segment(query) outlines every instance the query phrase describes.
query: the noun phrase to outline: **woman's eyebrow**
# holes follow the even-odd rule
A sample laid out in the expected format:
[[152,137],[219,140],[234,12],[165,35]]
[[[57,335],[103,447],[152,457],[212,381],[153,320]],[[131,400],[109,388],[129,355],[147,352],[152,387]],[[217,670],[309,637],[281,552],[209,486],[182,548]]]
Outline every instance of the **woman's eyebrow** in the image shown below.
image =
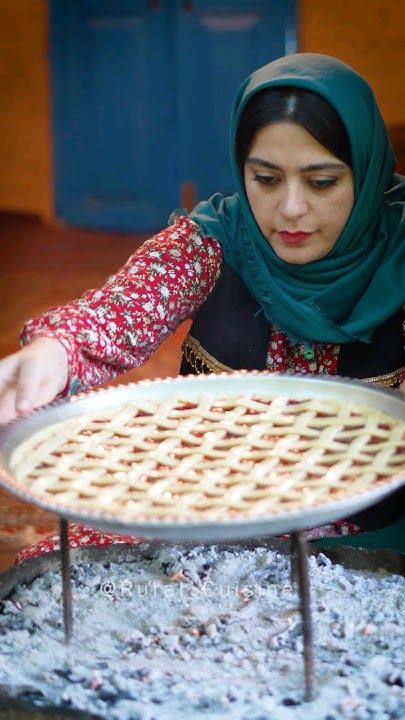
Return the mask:
[[[299,168],[299,171],[302,172],[324,170],[344,170],[348,168],[344,163],[325,162],[321,163],[310,164]],[[246,161],[247,164],[257,165],[265,168],[277,170],[282,172],[283,168],[273,163],[267,161],[260,158],[253,157],[249,157]]]

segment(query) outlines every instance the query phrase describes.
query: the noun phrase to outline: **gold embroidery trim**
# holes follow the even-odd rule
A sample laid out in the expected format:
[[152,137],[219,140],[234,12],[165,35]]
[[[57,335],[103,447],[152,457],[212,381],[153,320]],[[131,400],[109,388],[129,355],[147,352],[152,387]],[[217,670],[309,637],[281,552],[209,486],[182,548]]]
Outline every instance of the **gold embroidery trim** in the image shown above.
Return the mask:
[[[188,334],[182,344],[182,351],[185,358],[198,375],[207,371],[216,374],[224,372],[233,372],[234,369],[222,363],[206,351],[196,339]],[[367,378],[360,378],[361,381],[371,384],[378,384],[384,387],[393,387],[399,384],[405,374],[405,365],[397,370],[386,374]]]
[[397,385],[401,382],[402,378],[405,374],[405,366],[404,366],[394,371],[383,375],[381,375],[368,378],[361,378],[362,381],[366,383],[377,384],[381,385],[384,387],[393,387]]
[[233,372],[232,368],[223,364],[207,352],[195,338],[188,334],[182,344],[182,351],[185,358],[198,375],[207,371],[217,374],[225,372]]

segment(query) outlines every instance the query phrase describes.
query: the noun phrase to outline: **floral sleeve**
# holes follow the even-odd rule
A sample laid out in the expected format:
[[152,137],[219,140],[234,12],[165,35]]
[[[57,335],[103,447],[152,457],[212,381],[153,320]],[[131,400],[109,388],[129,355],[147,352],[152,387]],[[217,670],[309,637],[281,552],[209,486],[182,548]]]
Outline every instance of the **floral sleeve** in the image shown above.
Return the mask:
[[54,337],[63,344],[69,356],[69,381],[64,393],[74,393],[108,381],[123,372],[143,364],[158,347],[185,319],[192,318],[213,288],[219,273],[221,264],[221,251],[217,240],[202,236],[195,223],[185,217],[179,217],[175,224],[165,229],[143,244],[124,266],[108,279],[102,288],[88,291],[79,299],[60,307],[54,307],[41,316],[27,322],[20,337],[23,346],[39,336]]

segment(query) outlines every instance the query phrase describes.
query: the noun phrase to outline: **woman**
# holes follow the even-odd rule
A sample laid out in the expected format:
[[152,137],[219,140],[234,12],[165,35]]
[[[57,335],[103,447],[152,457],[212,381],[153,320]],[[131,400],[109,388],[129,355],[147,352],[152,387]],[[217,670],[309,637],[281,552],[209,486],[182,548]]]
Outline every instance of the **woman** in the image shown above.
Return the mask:
[[[198,205],[188,218],[183,212],[174,215],[173,224],[150,240],[100,290],[87,292],[81,299],[28,322],[21,337],[24,349],[1,362],[3,422],[53,399],[56,395],[86,389],[142,363],[185,318],[195,319],[183,347],[182,372],[216,371],[241,368],[348,376],[395,387],[405,376],[405,357],[403,337],[405,290],[405,222],[402,218],[405,195],[405,180],[394,174],[394,158],[385,127],[370,87],[359,75],[339,60],[313,53],[286,56],[256,71],[241,85],[234,102],[231,126],[231,158],[237,194],[227,199],[218,194]],[[400,494],[355,518],[356,525],[344,524],[345,532],[384,525],[394,520]],[[339,532],[341,523],[323,532]]]

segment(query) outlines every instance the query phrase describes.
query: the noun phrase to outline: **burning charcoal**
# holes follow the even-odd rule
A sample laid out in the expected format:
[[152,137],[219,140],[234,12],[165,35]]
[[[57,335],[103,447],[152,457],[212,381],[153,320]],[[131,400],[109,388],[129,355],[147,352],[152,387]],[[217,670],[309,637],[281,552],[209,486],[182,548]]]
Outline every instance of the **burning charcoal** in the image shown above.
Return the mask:
[[20,612],[21,608],[22,607],[18,605],[10,600],[5,600],[3,603],[2,612],[5,614],[16,615]]
[[204,697],[200,697],[197,701],[195,705],[196,709],[201,709],[203,710],[211,708],[215,704],[215,700],[211,698]]
[[71,577],[74,582],[78,584],[86,582],[91,586],[93,584],[92,581],[93,579],[91,573],[86,574],[85,569],[83,566],[77,564],[71,568]]
[[333,622],[331,626],[331,632],[333,636],[339,638],[343,638],[344,636],[344,630],[342,624],[337,622]]
[[87,584],[90,588],[94,588],[99,589],[103,580],[101,574],[97,574],[87,580]]
[[[150,560],[157,560],[160,566],[167,562],[171,563],[173,565],[179,561],[182,557],[182,553],[178,549],[174,548],[166,548],[164,549],[157,549],[153,557],[150,558]],[[147,556],[145,559],[148,560]]]
[[393,686],[397,686],[403,688],[405,685],[405,672],[395,671],[385,677],[384,680],[388,685]]
[[149,630],[149,634],[152,635],[159,635],[162,631],[162,626],[161,624],[157,624],[155,625],[150,625]]
[[[149,561],[143,558],[131,563],[111,563],[109,572],[98,565],[87,565],[86,573],[76,572],[75,584],[80,602],[74,605],[76,636],[67,655],[62,643],[63,616],[59,601],[49,590],[58,585],[58,573],[51,572],[31,583],[28,594],[22,585],[10,602],[22,604],[22,610],[0,614],[0,625],[7,633],[0,638],[4,650],[0,659],[0,682],[5,682],[11,665],[26,676],[30,688],[34,678],[48,680],[47,701],[87,711],[109,720],[150,720],[162,716],[200,720],[208,716],[256,719],[298,714],[307,720],[317,717],[309,702],[297,708],[288,701],[302,701],[302,642],[300,619],[291,597],[278,593],[274,599],[257,591],[249,603],[242,603],[234,588],[257,587],[276,576],[289,583],[289,559],[264,549],[251,551],[235,547],[232,552],[201,548],[198,552],[180,548],[159,550]],[[401,674],[401,579],[383,575],[376,583],[373,576],[340,569],[328,562],[320,565],[312,557],[310,561],[316,649],[317,685],[336,706],[349,696],[341,712],[330,710],[328,719],[403,720],[398,708],[405,675]],[[105,577],[113,577],[119,599],[106,614],[105,599],[92,589]],[[231,587],[229,594],[194,593],[194,582],[202,581],[208,572],[214,588]],[[162,592],[174,572],[189,582],[188,597],[177,587],[170,597]],[[134,587],[157,587],[157,592],[135,598]],[[44,622],[35,627],[25,609],[32,607],[36,621],[42,608]],[[118,589],[130,580],[133,592],[124,594]],[[10,663],[9,641],[19,664]],[[377,628],[367,636],[361,632],[368,624]],[[31,653],[35,656],[35,670],[30,671]],[[387,651],[378,644],[378,637],[387,645]],[[346,687],[350,678],[352,689]]]
[[183,695],[185,694],[187,690],[187,686],[183,681],[179,681],[179,682],[173,684],[171,688],[171,691],[173,695]]
[[278,635],[274,635],[268,639],[267,643],[267,647],[271,650],[276,649],[280,647],[279,639]]
[[27,685],[23,685],[25,686],[20,686],[18,691],[15,696],[22,701],[31,702],[39,701],[44,697],[44,693],[38,687]]
[[15,596],[18,600],[23,606],[31,604],[33,604],[37,605],[38,601],[34,598],[33,591],[28,588],[24,588],[26,589],[22,589],[17,593],[15,593]]
[[184,568],[183,570],[183,574],[185,578],[190,580],[197,588],[201,589],[202,585],[201,580],[196,570],[192,568]]
[[89,672],[87,668],[83,666],[75,666],[75,668],[69,673],[68,678],[70,682],[75,683],[83,683],[87,681],[88,676]]
[[49,586],[49,591],[54,597],[58,598],[61,596],[62,592],[61,582],[57,580],[57,582],[52,583],[50,587]]
[[352,589],[352,585],[348,579],[344,576],[338,578],[337,583],[338,587],[342,589],[347,591]]
[[193,618],[189,617],[182,617],[178,619],[177,623],[181,628],[186,629],[191,628],[194,624],[195,620]]
[[114,719],[117,718],[126,718],[126,720],[150,720],[150,716],[148,717],[142,710],[138,710],[134,708],[134,703],[125,699],[119,701],[115,706],[115,714],[113,715]]
[[198,558],[206,549],[202,544],[201,546],[197,546],[188,551],[184,556],[186,560],[191,559]]
[[173,564],[169,561],[166,561],[162,563],[162,570],[165,575],[171,575],[172,573],[173,568]]
[[139,681],[121,678],[121,682],[115,679],[112,684],[117,688],[117,700],[137,700],[139,696]]
[[183,648],[187,648],[191,645],[195,645],[195,638],[191,633],[189,634],[185,633],[179,636],[179,643]]
[[358,708],[352,716],[353,720],[368,720],[369,716],[369,714],[366,708]]
[[92,690],[97,690],[102,686],[103,682],[103,680],[101,676],[97,672],[93,672],[88,682],[88,687]]
[[46,610],[47,609],[35,606],[30,606],[25,609],[25,616],[29,618],[33,623],[39,627],[42,625],[44,618],[46,614]]
[[167,651],[172,655],[179,651],[179,638],[174,635],[170,635],[162,639],[161,639],[159,644],[162,649]]
[[215,637],[218,633],[217,627],[215,623],[210,623],[205,626],[205,632],[207,636],[211,639]]
[[383,655],[378,654],[373,656],[369,662],[369,667],[382,679],[386,673],[389,664],[387,660]]
[[233,662],[234,658],[234,656],[232,652],[224,652],[222,656],[222,662],[225,664],[229,664]]
[[14,644],[19,645],[25,645],[30,638],[30,634],[27,630],[23,629],[16,629],[11,633],[4,636],[3,645],[10,645]]
[[346,655],[341,658],[342,661],[346,666],[351,667],[359,667],[361,666],[361,662],[358,657],[348,656]]
[[118,697],[118,692],[116,688],[110,683],[104,683],[100,688],[98,693],[98,697],[105,702],[111,703],[115,702]]
[[156,668],[151,668],[149,674],[149,680],[152,682],[157,680],[161,680],[163,676],[163,672],[160,669]]
[[332,564],[330,559],[322,553],[319,553],[319,554],[316,559],[316,565],[319,567],[323,567],[330,568]]
[[228,691],[227,694],[227,700],[230,702],[235,702],[237,701],[239,696],[239,692],[237,687],[231,686]]
[[384,623],[386,620],[386,616],[383,612],[379,611],[378,611],[374,614],[373,621],[376,625]]
[[282,700],[282,704],[287,707],[292,707],[300,705],[302,701],[296,698],[292,697],[287,697]]

